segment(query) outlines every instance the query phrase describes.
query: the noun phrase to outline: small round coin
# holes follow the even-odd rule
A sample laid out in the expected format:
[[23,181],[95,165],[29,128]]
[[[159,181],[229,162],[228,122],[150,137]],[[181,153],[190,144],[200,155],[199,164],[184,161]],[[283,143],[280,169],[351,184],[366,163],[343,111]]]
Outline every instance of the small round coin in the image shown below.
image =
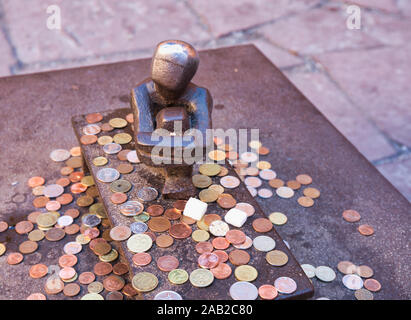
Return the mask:
[[249,282],[245,281],[240,281],[233,284],[232,284],[229,290],[230,297],[234,300],[256,300],[258,296],[258,291],[257,287],[253,284]]
[[188,281],[189,277],[188,272],[182,269],[174,269],[169,272],[168,277],[169,281],[174,284],[179,285],[179,284],[183,284]]
[[194,287],[206,287],[210,285],[214,280],[214,276],[212,272],[210,270],[201,268],[200,269],[196,269],[190,273],[189,279],[191,283]]
[[266,259],[269,264],[275,266],[281,266],[285,265],[288,261],[288,257],[287,254],[282,251],[278,250],[272,250],[274,251],[269,251],[266,255]]
[[336,275],[334,271],[334,270],[327,266],[318,266],[315,270],[315,274],[318,279],[324,282],[330,282],[336,279]]
[[132,279],[132,286],[137,290],[141,292],[149,292],[153,290],[157,287],[158,283],[158,279],[154,274],[147,272],[138,272]]
[[257,277],[258,276],[258,272],[253,266],[247,265],[241,265],[235,268],[234,274],[237,280],[240,281],[246,281],[250,282],[254,281]]
[[296,291],[297,287],[297,285],[295,281],[291,278],[287,277],[280,277],[275,280],[274,285],[278,292],[286,294],[290,294]]

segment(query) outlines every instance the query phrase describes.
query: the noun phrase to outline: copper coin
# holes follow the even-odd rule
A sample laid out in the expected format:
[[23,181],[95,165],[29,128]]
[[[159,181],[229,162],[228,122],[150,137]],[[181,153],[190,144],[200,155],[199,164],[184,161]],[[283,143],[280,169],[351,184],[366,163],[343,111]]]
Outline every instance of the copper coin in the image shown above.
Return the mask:
[[61,178],[56,181],[56,185],[57,184],[61,186],[64,187],[68,186],[71,182],[68,178],[64,177]]
[[307,185],[312,183],[312,179],[309,175],[305,174],[301,174],[297,176],[296,179],[299,183],[303,185]]
[[97,244],[102,243],[107,243],[107,241],[105,239],[101,238],[94,238],[96,239],[92,239],[89,243],[89,246],[92,251],[94,251]]
[[260,297],[265,300],[271,300],[275,299],[278,295],[278,291],[277,290],[274,286],[266,284],[259,287],[258,292]]
[[206,225],[209,226],[212,222],[217,220],[221,220],[221,217],[217,214],[207,214],[203,216],[203,220]]
[[198,264],[201,268],[212,269],[210,268],[215,268],[219,263],[219,259],[217,255],[213,253],[208,252],[204,252],[206,253],[201,254],[198,259]]
[[180,222],[185,223],[189,225],[191,225],[197,222],[198,221],[194,219],[184,215],[182,215],[180,219]]
[[369,225],[363,224],[365,225],[361,225],[358,227],[358,231],[361,232],[359,233],[365,236],[370,236],[374,234],[374,229]]
[[38,249],[38,245],[36,242],[28,240],[23,242],[19,245],[19,251],[24,254],[29,254],[34,252]]
[[306,197],[299,197],[298,200],[297,200],[300,205],[304,207],[310,207],[314,205],[314,200],[312,198]]
[[157,267],[161,270],[167,272],[168,272],[174,269],[177,269],[179,265],[179,263],[178,259],[173,256],[169,255],[164,255],[166,256],[159,257],[157,260]]
[[45,207],[47,203],[50,199],[48,197],[44,196],[38,196],[40,197],[36,197],[33,201],[33,206],[36,208],[41,208]]
[[213,245],[215,249],[222,250],[227,249],[230,245],[230,243],[226,238],[222,237],[217,237],[212,240],[212,245]]
[[111,253],[112,248],[110,244],[106,242],[99,242],[101,243],[97,243],[94,248],[93,251],[96,255],[100,256],[108,254],[110,251]]
[[65,162],[66,166],[74,168],[81,168],[83,164],[83,162],[82,157],[78,156],[77,157],[73,157],[69,159]]
[[167,218],[163,217],[152,217],[148,222],[147,224],[151,231],[152,230],[154,232],[164,232],[170,229],[171,225],[170,221]]
[[62,205],[66,205],[72,202],[73,201],[73,197],[72,195],[68,193],[65,193],[60,196],[56,198],[56,202],[57,201]]
[[87,285],[91,283],[95,280],[95,275],[91,272],[84,272],[80,274],[78,279],[81,284]]
[[101,130],[105,132],[109,132],[115,129],[108,123],[103,123],[101,126]]
[[173,207],[178,210],[183,211],[184,211],[186,203],[187,203],[187,200],[178,200],[174,202]]
[[162,215],[164,211],[164,208],[160,205],[155,204],[150,206],[145,211],[152,217],[156,217]]
[[237,202],[233,197],[233,196],[229,194],[223,193],[224,194],[220,194],[217,200],[218,205],[222,208],[225,209],[229,209],[235,207],[235,206],[237,203]]
[[94,199],[92,197],[85,195],[78,198],[77,197],[76,204],[80,207],[87,207],[94,203]]
[[45,235],[46,239],[50,241],[58,241],[64,238],[65,237],[65,233],[64,229],[58,228],[55,227],[47,231]]
[[225,279],[229,277],[231,275],[232,271],[231,267],[228,264],[224,263],[220,263],[215,267],[210,269],[216,279]]
[[153,242],[155,242],[157,237],[156,236],[153,232],[149,231],[147,231],[143,233],[147,235],[152,239]]
[[270,220],[269,220],[265,218],[258,218],[253,221],[252,225],[255,231],[262,233],[268,232],[273,229],[273,225]]
[[269,181],[269,184],[271,187],[276,189],[281,187],[284,186],[284,181],[280,179],[276,178],[277,179],[273,179]]
[[113,228],[112,228],[110,232],[110,236],[113,240],[118,241],[123,241],[128,239],[131,235],[131,231],[129,227],[125,226],[117,226]]
[[229,259],[232,264],[238,266],[247,264],[250,260],[250,256],[247,252],[243,250],[235,249],[229,253]]
[[225,237],[230,243],[234,245],[238,245],[244,243],[246,240],[246,235],[240,230],[230,230],[226,233]]
[[74,297],[74,296],[78,295],[81,289],[79,285],[75,283],[70,283],[66,284],[63,290],[63,294],[66,296],[70,297]]
[[60,257],[58,261],[60,266],[64,268],[65,267],[72,267],[77,264],[78,259],[75,255],[69,254],[65,254]]
[[152,258],[150,254],[143,252],[141,253],[137,253],[132,256],[132,260],[135,265],[138,266],[145,266],[149,264],[152,260]]
[[86,121],[90,124],[96,123],[101,121],[103,118],[103,116],[99,113],[90,113],[92,114],[87,114],[85,118],[86,118]]
[[82,137],[81,135],[80,142],[84,145],[88,145],[96,143],[98,138],[97,137],[96,135],[83,135]]
[[374,279],[366,279],[364,282],[364,287],[370,291],[374,292],[378,292],[381,288],[381,286],[380,282]]
[[133,297],[140,293],[135,289],[134,290],[133,286],[129,283],[123,287],[122,292],[123,294],[129,297]]
[[355,210],[349,209],[350,210],[345,210],[342,215],[344,220],[346,220],[348,222],[357,222],[361,219],[361,215]]
[[298,190],[301,186],[301,183],[295,180],[292,180],[287,182],[287,187],[288,187],[294,190]]
[[115,204],[121,204],[127,201],[128,198],[126,194],[121,192],[116,192],[112,194],[110,198],[111,202]]
[[111,291],[113,292],[109,292],[106,296],[106,300],[123,300],[123,294],[121,292],[115,291]]
[[176,220],[180,218],[181,216],[181,212],[178,210],[174,208],[170,208],[165,211],[164,216],[168,218],[170,220]]
[[123,275],[129,272],[129,270],[128,266],[124,263],[118,262],[113,267],[113,273],[117,275]]
[[54,295],[59,293],[63,291],[64,287],[64,284],[62,280],[57,277],[52,277],[47,280],[44,288],[46,293],[50,295]]
[[212,252],[217,255],[219,257],[219,261],[220,263],[224,263],[224,262],[228,261],[228,255],[225,251],[221,250],[216,250]]
[[261,147],[257,149],[257,153],[261,155],[265,155],[269,154],[270,151],[269,148],[262,146]]
[[42,177],[38,176],[34,176],[29,179],[27,183],[29,187],[34,188],[38,186],[40,186],[44,184],[45,183],[45,179]]
[[42,264],[35,264],[30,268],[29,273],[30,277],[36,279],[44,277],[48,272],[48,268],[46,265]]
[[46,300],[46,296],[44,294],[40,293],[32,293],[34,294],[30,294],[26,299],[27,300]]
[[87,190],[87,186],[81,183],[77,183],[73,184],[70,188],[70,189],[73,194],[78,194],[86,191]]
[[255,167],[247,167],[245,170],[245,174],[249,176],[258,176],[259,174],[259,169]]
[[128,153],[132,150],[128,149],[124,149],[122,150],[117,154],[117,158],[122,161],[127,161],[127,157]]
[[75,170],[71,167],[66,166],[66,167],[61,168],[60,170],[60,174],[64,176],[68,176],[70,174]]
[[57,201],[54,200],[52,201],[47,202],[46,206],[45,206],[48,211],[57,211],[61,208],[61,204]]
[[169,232],[171,236],[177,239],[182,239],[186,238],[190,236],[192,232],[192,230],[190,226],[184,223],[176,223],[170,227]]
[[159,236],[155,239],[155,241],[158,247],[165,248],[169,247],[173,244],[174,240],[171,236],[164,234],[163,234]]
[[212,252],[214,248],[210,241],[202,241],[197,243],[195,248],[198,253],[201,254],[205,253],[206,252]]
[[314,199],[320,197],[320,192],[319,190],[315,188],[309,187],[310,188],[306,188],[303,190],[303,194],[307,197]]
[[23,255],[20,253],[16,252],[14,253],[10,253],[7,258],[7,263],[10,265],[14,265],[18,264],[23,261]]
[[127,174],[133,171],[134,169],[133,165],[132,165],[128,163],[123,163],[121,164],[116,167],[117,171],[118,171],[122,174]]
[[[5,231],[8,230],[8,226],[9,227],[7,222],[3,221],[0,221],[0,233]],[[41,214],[40,212],[35,212],[38,213],[37,216]]]
[[356,268],[357,268],[352,262],[348,261],[340,261],[337,266],[337,269],[342,273],[348,275],[348,274],[352,274],[356,272]]
[[66,234],[71,235],[78,233],[80,229],[80,226],[76,224],[72,224],[70,225],[65,227],[64,230]]
[[110,274],[113,270],[113,268],[111,264],[107,262],[98,262],[94,267],[94,273],[98,276],[102,276]]
[[356,267],[356,271],[357,275],[358,275],[363,278],[371,278],[374,274],[373,270],[369,266],[363,265]]
[[26,234],[33,230],[34,226],[32,225],[34,224],[29,221],[19,221],[15,226],[15,231],[19,234]]
[[74,219],[78,217],[80,213],[79,210],[75,209],[69,209],[63,214],[71,216]]
[[106,290],[111,292],[112,291],[118,291],[122,289],[124,287],[125,283],[124,279],[116,275],[112,275],[107,277],[103,280],[103,285]]
[[243,202],[239,202],[241,203],[237,203],[237,206],[236,204],[235,208],[240,210],[246,213],[247,217],[248,217],[252,216],[255,212],[255,209],[251,204]]
[[70,152],[71,156],[75,157],[76,156],[80,156],[81,154],[81,148],[80,146],[76,146],[76,147],[71,148],[69,152]]
[[[30,222],[34,224],[35,223],[37,223],[37,217],[42,214],[42,212],[36,211],[32,212],[27,216],[27,218]],[[2,222],[0,222],[0,232],[1,232],[5,231],[8,227],[8,224],[6,229],[2,231]]]
[[76,273],[75,269],[71,267],[63,267],[59,272],[59,277],[63,280],[69,280],[75,277]]
[[100,233],[99,229],[94,227],[95,228],[89,228],[85,230],[83,234],[91,239],[97,238],[98,237]]
[[74,183],[76,182],[80,182],[84,176],[84,173],[79,171],[75,171],[77,172],[72,172],[69,176],[69,180]]

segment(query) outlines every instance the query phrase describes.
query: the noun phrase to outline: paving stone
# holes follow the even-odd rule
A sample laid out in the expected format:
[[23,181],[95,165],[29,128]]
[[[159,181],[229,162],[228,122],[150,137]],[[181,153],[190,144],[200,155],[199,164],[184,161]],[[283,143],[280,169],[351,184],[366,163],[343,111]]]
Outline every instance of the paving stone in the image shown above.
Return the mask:
[[197,13],[201,18],[204,24],[208,26],[214,36],[220,36],[235,31],[241,30],[294,13],[301,12],[316,5],[322,1],[315,0],[300,0],[298,1],[290,0],[202,0],[189,0],[189,4]]
[[331,75],[358,106],[372,118],[381,130],[400,143],[411,146],[411,114],[410,110],[411,92],[409,88],[411,69],[410,60],[411,44],[400,48],[384,48],[371,50],[333,53],[326,53],[316,57],[327,69]]
[[10,47],[4,35],[1,31],[1,28],[0,31],[0,58],[1,56],[0,65],[0,77],[6,76],[10,75],[10,66],[14,64],[15,60],[12,55]]
[[320,72],[286,71],[285,74],[297,87],[331,122],[354,146],[370,161],[393,155],[395,151],[380,132],[370,122],[363,113],[350,103],[344,94],[329,80],[327,76]]
[[411,1],[407,0],[397,0],[397,5],[400,10],[402,14],[409,16],[411,16]]
[[92,55],[102,55],[114,53],[131,51],[143,48],[151,48],[160,41],[165,39],[174,38],[195,42],[207,39],[209,35],[198,23],[195,16],[191,13],[184,3],[171,0],[155,1],[113,1],[105,0],[97,1],[93,0],[87,1],[53,1],[61,7],[62,25],[62,30],[49,30],[46,25],[47,17],[46,8],[51,2],[47,0],[32,0],[28,6],[26,1],[4,0],[3,4],[12,39],[17,48],[20,59],[25,63],[34,63],[40,61],[59,60],[63,62],[68,59],[83,58]]
[[408,158],[398,160],[391,163],[383,164],[377,166],[378,170],[411,202],[411,157],[406,157]]
[[355,49],[374,46],[380,43],[361,30],[349,30],[346,25],[347,16],[343,6],[335,5],[325,7],[312,10],[306,12],[277,22],[263,27],[261,31],[265,36],[280,46],[303,54],[314,54],[328,51],[332,51],[348,49]]
[[397,12],[399,11],[397,6],[396,5],[396,0],[332,0],[335,2],[342,2],[348,4],[355,4],[361,6],[361,7],[378,9],[389,12]]
[[280,68],[284,68],[304,63],[302,59],[294,54],[295,53],[290,52],[285,49],[283,49],[271,44],[267,41],[260,39],[251,42],[258,47],[264,54],[276,67]]

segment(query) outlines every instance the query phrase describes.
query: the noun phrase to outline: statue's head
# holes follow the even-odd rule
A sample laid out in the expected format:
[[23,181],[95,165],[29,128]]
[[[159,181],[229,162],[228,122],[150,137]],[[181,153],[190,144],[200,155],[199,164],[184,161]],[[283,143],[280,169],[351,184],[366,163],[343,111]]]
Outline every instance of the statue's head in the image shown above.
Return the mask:
[[199,62],[199,57],[194,47],[187,43],[179,40],[168,40],[158,44],[154,53],[151,66],[151,77],[154,83],[171,92],[180,92],[184,90],[190,82],[197,70]]

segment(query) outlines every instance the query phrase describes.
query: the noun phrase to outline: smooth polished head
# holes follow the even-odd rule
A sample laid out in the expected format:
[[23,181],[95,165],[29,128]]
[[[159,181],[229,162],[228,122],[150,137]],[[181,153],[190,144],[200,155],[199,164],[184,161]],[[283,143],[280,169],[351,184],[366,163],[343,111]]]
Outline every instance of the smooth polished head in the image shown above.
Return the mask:
[[199,58],[197,53],[193,46],[188,43],[178,40],[168,40],[158,44],[154,53],[151,66],[151,77],[154,83],[167,91],[175,93],[182,92],[190,82],[197,70],[199,62]]

